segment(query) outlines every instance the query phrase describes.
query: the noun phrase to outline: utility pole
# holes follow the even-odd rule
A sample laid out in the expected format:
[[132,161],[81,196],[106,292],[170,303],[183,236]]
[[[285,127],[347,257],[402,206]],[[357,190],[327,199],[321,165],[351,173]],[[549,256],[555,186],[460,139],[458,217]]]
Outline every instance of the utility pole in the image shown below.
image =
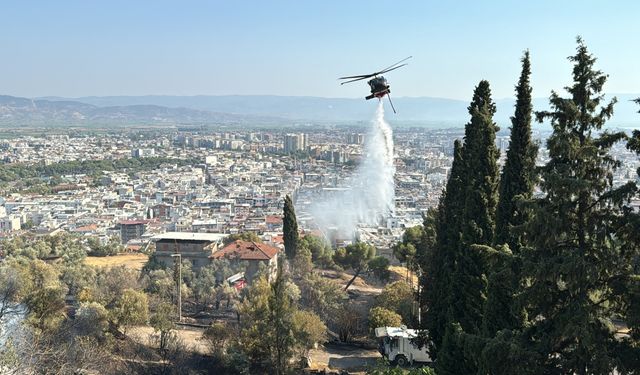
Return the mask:
[[177,291],[177,304],[178,318],[178,322],[181,322],[182,313],[181,300],[181,283],[182,279],[181,274],[181,254],[177,253],[178,254],[173,254],[170,256],[174,258],[174,265],[177,257],[178,265],[178,276],[176,281]]

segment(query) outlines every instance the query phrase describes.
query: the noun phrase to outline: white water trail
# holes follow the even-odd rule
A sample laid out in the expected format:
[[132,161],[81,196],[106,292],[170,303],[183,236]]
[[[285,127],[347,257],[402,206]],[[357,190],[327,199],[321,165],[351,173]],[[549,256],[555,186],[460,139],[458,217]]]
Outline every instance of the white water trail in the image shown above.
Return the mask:
[[354,236],[357,225],[376,226],[383,224],[384,220],[395,213],[395,195],[394,176],[395,170],[392,131],[389,125],[385,120],[383,102],[380,100],[369,132],[365,139],[364,151],[361,163],[348,184],[349,189],[336,192],[322,201],[316,203],[311,206],[311,212],[320,228],[326,233],[336,229],[341,234],[342,238]]

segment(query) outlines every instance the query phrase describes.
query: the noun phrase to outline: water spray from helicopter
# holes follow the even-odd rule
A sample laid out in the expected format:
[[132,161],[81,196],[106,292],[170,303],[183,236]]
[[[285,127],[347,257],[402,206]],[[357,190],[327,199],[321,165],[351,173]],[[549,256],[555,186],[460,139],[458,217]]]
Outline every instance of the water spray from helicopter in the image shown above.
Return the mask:
[[361,163],[350,180],[345,183],[345,189],[336,191],[333,195],[313,204],[310,209],[311,213],[317,224],[326,235],[334,231],[338,237],[345,238],[353,237],[358,226],[375,227],[382,224],[386,218],[392,216],[395,210],[394,161],[394,148],[391,128],[384,118],[384,105],[380,99],[366,139]]
[[341,84],[345,84],[368,79],[367,83],[371,92],[365,99],[379,98],[379,102],[366,139],[361,163],[352,177],[342,186],[333,190],[333,194],[311,204],[310,211],[317,225],[324,233],[327,238],[353,239],[357,236],[356,231],[359,226],[376,227],[384,224],[386,220],[393,216],[395,211],[394,156],[392,132],[389,124],[385,121],[383,99],[387,97],[394,113],[396,112],[390,97],[390,85],[382,74],[386,73],[407,65],[405,61],[411,58],[410,56],[379,71],[367,74],[340,77]]

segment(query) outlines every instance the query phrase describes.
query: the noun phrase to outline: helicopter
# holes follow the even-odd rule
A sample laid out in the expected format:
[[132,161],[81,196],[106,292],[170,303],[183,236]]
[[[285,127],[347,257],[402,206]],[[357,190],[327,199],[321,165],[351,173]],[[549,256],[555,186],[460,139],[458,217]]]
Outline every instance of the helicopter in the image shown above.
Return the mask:
[[366,101],[375,97],[381,99],[386,95],[388,98],[394,113],[396,112],[390,97],[390,87],[386,79],[381,75],[383,74],[401,67],[407,65],[407,63],[401,64],[405,61],[413,57],[410,56],[380,71],[369,74],[362,75],[348,76],[338,78],[339,80],[348,79],[350,80],[341,83],[341,85],[373,77],[367,82],[371,89],[371,94],[365,97]]

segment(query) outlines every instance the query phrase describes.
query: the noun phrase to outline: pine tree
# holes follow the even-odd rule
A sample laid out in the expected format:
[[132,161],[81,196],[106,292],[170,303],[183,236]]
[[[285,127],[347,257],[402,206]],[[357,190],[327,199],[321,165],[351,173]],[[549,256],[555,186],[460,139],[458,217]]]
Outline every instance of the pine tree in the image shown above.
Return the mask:
[[294,206],[290,196],[288,194],[285,198],[284,207],[283,229],[284,235],[285,254],[290,261],[294,259],[297,251],[299,240],[299,235],[297,221]]
[[538,121],[549,119],[554,131],[547,143],[550,159],[542,169],[540,186],[545,196],[536,201],[532,219],[526,227],[528,244],[522,251],[524,261],[522,278],[528,281],[520,299],[526,307],[530,320],[522,336],[527,343],[527,349],[542,355],[537,372],[549,374],[610,374],[623,360],[623,345],[638,357],[637,340],[634,348],[629,341],[617,339],[612,319],[619,316],[624,320],[627,313],[626,304],[622,302],[627,298],[629,288],[639,276],[633,274],[632,259],[638,256],[638,244],[628,241],[629,210],[624,204],[637,191],[634,182],[617,188],[613,186],[613,172],[621,164],[610,156],[609,151],[615,143],[625,138],[623,133],[599,132],[612,113],[616,98],[604,106],[601,92],[607,76],[594,68],[595,59],[588,51],[582,40],[578,38],[577,53],[568,59],[574,63],[572,85],[566,88],[571,97],[563,98],[554,92],[550,96],[551,112],[537,112]]
[[375,257],[377,250],[374,246],[363,242],[358,242],[348,245],[344,248],[340,248],[333,254],[333,259],[336,264],[344,268],[345,270],[352,269],[354,273],[353,277],[349,281],[344,288],[345,292],[349,287],[362,272],[367,270],[369,261]]
[[453,161],[445,191],[441,197],[435,219],[426,217],[424,225],[425,229],[435,226],[436,230],[436,242],[432,249],[418,249],[417,257],[420,267],[423,271],[420,281],[423,293],[421,310],[423,315],[422,319],[424,326],[429,333],[431,355],[435,358],[441,347],[445,333],[449,303],[452,292],[450,288],[450,278],[454,270],[454,258],[459,244],[461,228],[461,220],[464,198],[465,176],[465,166],[462,157],[463,152],[461,142],[457,140],[454,143]]
[[529,52],[526,51],[522,60],[522,72],[516,88],[516,97],[517,95],[515,114],[511,119],[512,127],[509,147],[505,164],[502,171],[499,188],[499,199],[496,214],[496,223],[495,244],[508,244],[511,250],[516,253],[521,246],[521,236],[513,230],[525,223],[528,217],[527,212],[517,208],[516,203],[517,199],[530,199],[533,191],[535,176],[535,162],[538,148],[533,143],[531,137],[531,122],[532,114],[531,89],[529,79],[531,73]]

